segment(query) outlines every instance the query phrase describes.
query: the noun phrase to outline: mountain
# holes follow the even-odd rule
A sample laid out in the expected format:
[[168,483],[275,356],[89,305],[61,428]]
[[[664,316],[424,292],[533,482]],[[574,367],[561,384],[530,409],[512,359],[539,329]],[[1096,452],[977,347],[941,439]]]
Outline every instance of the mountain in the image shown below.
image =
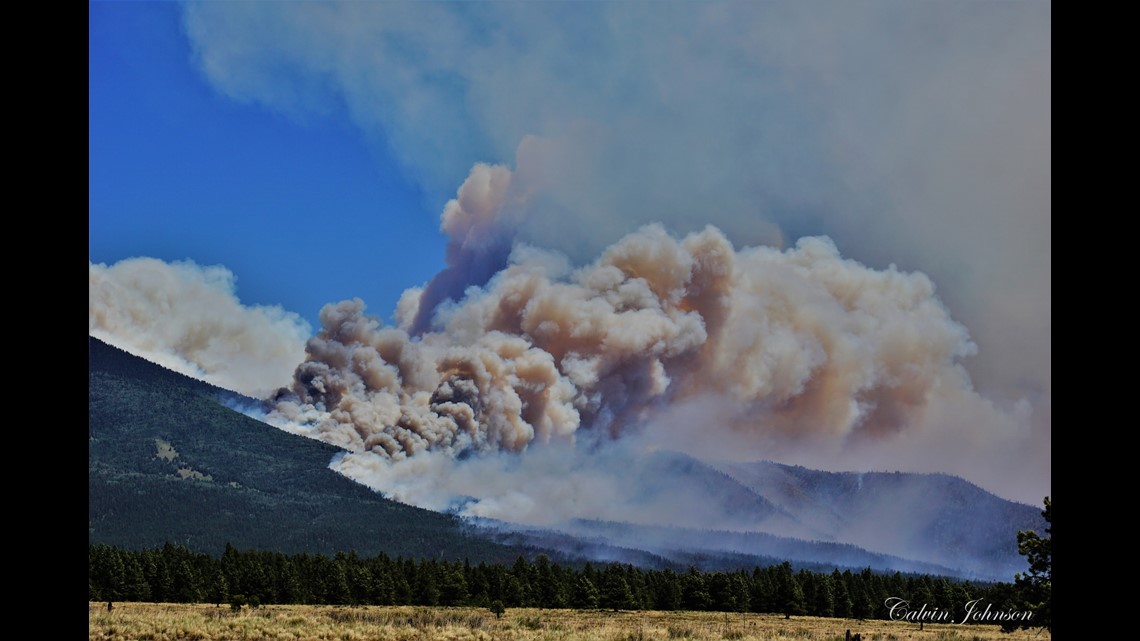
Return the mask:
[[788,560],[798,569],[827,573],[836,568],[860,569],[870,567],[880,571],[955,576],[960,573],[951,568],[911,560],[887,554],[872,553],[853,545],[782,537],[760,532],[737,532],[636,524],[632,523],[578,519],[552,527],[540,528],[490,521],[480,522],[483,529],[496,532],[494,539],[506,544],[521,545],[545,552],[553,558],[576,556],[610,562],[630,563],[644,567],[682,570],[694,565],[705,571],[728,571],[773,565]]
[[1017,531],[1033,529],[1041,533],[1046,525],[1039,508],[1002,499],[956,476],[892,472],[827,472],[769,462],[717,464],[717,468],[788,513],[794,514],[802,525],[826,540],[851,544],[873,552],[890,554],[954,569],[959,576],[1010,580],[1015,572],[1026,571],[1026,561],[1017,552]]
[[91,338],[89,342],[89,542],[134,549],[160,546],[169,541],[200,551],[220,554],[229,542],[237,548],[330,554],[353,549],[364,555],[378,554],[511,563],[521,551],[473,535],[458,518],[393,502],[327,468],[339,448],[281,431],[222,405],[258,402],[189,378]]
[[[1002,499],[960,478],[942,474],[827,472],[763,461],[746,463],[704,462],[678,452],[657,451],[625,462],[624,479],[647,509],[618,520],[577,519],[540,528],[494,521],[482,523],[500,542],[657,567],[697,565],[707,570],[725,570],[788,560],[808,570],[870,567],[880,571],[933,574],[980,580],[1011,580],[1015,572],[1026,571],[1026,561],[1017,551],[1017,531],[1033,529],[1041,533],[1046,525],[1038,508]],[[663,515],[667,504],[674,511],[657,521],[645,515]]]

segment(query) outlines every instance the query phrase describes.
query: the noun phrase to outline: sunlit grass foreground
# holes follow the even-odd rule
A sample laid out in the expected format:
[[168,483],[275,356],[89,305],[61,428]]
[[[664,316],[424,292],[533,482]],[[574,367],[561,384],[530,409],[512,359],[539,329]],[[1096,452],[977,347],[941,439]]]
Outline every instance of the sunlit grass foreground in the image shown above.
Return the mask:
[[227,606],[177,604],[115,603],[113,611],[107,612],[105,603],[89,604],[89,640],[156,641],[190,640],[391,641],[419,640],[572,641],[712,640],[835,641],[844,639],[846,630],[861,634],[864,641],[941,640],[984,641],[1002,639],[1050,639],[1048,632],[1026,631],[1003,635],[997,626],[941,624],[927,625],[921,632],[916,624],[894,621],[863,621],[798,616],[786,621],[782,615],[700,612],[623,612],[525,609],[509,609],[499,619],[486,609],[467,608],[308,606],[266,606],[234,612]]

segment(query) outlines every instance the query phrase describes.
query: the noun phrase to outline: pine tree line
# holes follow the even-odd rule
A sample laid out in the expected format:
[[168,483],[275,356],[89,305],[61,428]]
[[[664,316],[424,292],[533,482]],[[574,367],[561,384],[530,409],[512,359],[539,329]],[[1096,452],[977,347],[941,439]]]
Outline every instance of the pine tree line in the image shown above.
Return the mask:
[[497,601],[508,607],[646,610],[691,610],[770,613],[852,618],[888,618],[885,600],[896,597],[946,612],[955,621],[961,620],[966,602],[980,598],[1002,608],[1014,603],[1010,584],[981,584],[925,575],[879,574],[869,570],[820,573],[794,569],[789,562],[748,571],[722,572],[647,570],[624,564],[563,566],[540,554],[532,562],[520,556],[512,566],[426,559],[391,558],[384,554],[365,559],[350,551],[332,556],[261,551],[240,551],[228,545],[220,558],[168,543],[159,549],[125,550],[101,544],[89,545],[89,598],[93,601],[135,601],[227,604],[238,598],[259,604],[306,604],[472,606],[486,607]]

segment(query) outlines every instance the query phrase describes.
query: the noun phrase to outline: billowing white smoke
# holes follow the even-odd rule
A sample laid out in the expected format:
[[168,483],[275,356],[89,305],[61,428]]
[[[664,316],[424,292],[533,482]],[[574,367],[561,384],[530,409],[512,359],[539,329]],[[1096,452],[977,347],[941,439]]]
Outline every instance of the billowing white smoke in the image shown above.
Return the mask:
[[[827,238],[804,238],[788,250],[760,247],[737,250],[716,227],[677,239],[655,224],[622,238],[591,264],[576,269],[560,254],[516,243],[506,266],[481,287],[469,287],[460,301],[443,300],[430,309],[417,291],[405,296],[397,310],[401,327],[387,327],[368,315],[359,299],[326,306],[321,313],[322,330],[307,344],[308,360],[297,368],[292,388],[279,392],[270,419],[350,449],[397,461],[428,451],[454,456],[501,451],[517,452],[554,441],[574,442],[583,434],[614,439],[632,432],[679,404],[711,397],[732,410],[695,427],[714,439],[720,430],[830,442],[881,438],[921,427],[925,408],[937,397],[973,393],[959,360],[975,351],[964,327],[952,319],[926,276],[889,269],[877,271],[843,258]],[[506,168],[478,166],[443,215],[444,232],[493,235],[512,177]],[[406,328],[429,317],[430,327],[414,338]]]
[[912,426],[933,393],[969,388],[957,360],[974,350],[963,327],[951,319],[926,276],[889,270],[878,272],[841,258],[833,244],[822,238],[803,239],[790,251],[754,247],[738,252],[714,227],[677,241],[658,226],[649,226],[619,241],[593,264],[573,271],[560,256],[522,245],[512,253],[509,265],[483,288],[471,289],[462,301],[439,309],[433,329],[414,341],[404,329],[386,327],[366,315],[359,299],[326,306],[321,312],[322,330],[308,343],[308,360],[298,368],[292,394],[281,398],[276,415],[289,421],[304,420],[335,442],[355,450],[375,450],[397,459],[425,450],[524,450],[533,440],[571,439],[583,425],[616,435],[648,418],[656,406],[711,392],[728,397],[751,418],[751,429],[847,437],[862,433],[887,434]]
[[200,266],[190,261],[168,263],[152,258],[130,258],[111,265],[89,263],[89,333],[99,339],[177,371],[247,395],[262,397],[288,382],[297,363],[304,358],[304,343],[311,334],[310,325],[297,315],[273,306],[243,306],[235,295],[235,276],[223,266]]

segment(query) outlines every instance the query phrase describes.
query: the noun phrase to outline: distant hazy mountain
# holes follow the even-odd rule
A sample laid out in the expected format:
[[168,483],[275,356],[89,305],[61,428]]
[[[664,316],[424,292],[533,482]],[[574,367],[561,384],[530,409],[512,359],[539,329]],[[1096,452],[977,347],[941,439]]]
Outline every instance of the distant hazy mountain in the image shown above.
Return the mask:
[[724,569],[787,560],[811,570],[845,567],[944,575],[986,580],[1011,580],[1014,573],[1027,569],[1025,559],[1017,553],[1016,537],[1019,530],[1034,529],[1042,533],[1045,523],[1038,508],[1001,499],[960,478],[939,474],[825,472],[767,462],[710,464],[677,452],[655,452],[643,460],[629,462],[626,472],[631,486],[641,488],[648,502],[662,495],[673,496],[675,508],[721,515],[707,529],[627,522],[578,520],[542,528],[488,521],[483,525],[500,533],[497,540],[507,543],[550,548],[598,558],[663,565],[699,564],[706,569]]
[[722,464],[717,467],[781,509],[796,516],[801,524],[826,540],[853,544],[874,552],[885,553],[948,567],[964,576],[1011,579],[1014,572],[1026,570],[1026,561],[1017,552],[1016,535],[1019,530],[1034,529],[1041,533],[1046,525],[1039,508],[1002,499],[960,478],[944,474],[826,472],[768,462]]
[[725,571],[777,564],[789,559],[795,567],[818,572],[829,572],[835,568],[861,569],[869,567],[881,571],[956,576],[961,574],[950,568],[889,555],[872,553],[850,544],[804,540],[756,532],[737,532],[658,526],[606,521],[576,520],[555,527],[535,528],[490,521],[480,523],[484,529],[497,532],[494,540],[565,555],[658,568],[684,569],[692,565],[707,571]]

